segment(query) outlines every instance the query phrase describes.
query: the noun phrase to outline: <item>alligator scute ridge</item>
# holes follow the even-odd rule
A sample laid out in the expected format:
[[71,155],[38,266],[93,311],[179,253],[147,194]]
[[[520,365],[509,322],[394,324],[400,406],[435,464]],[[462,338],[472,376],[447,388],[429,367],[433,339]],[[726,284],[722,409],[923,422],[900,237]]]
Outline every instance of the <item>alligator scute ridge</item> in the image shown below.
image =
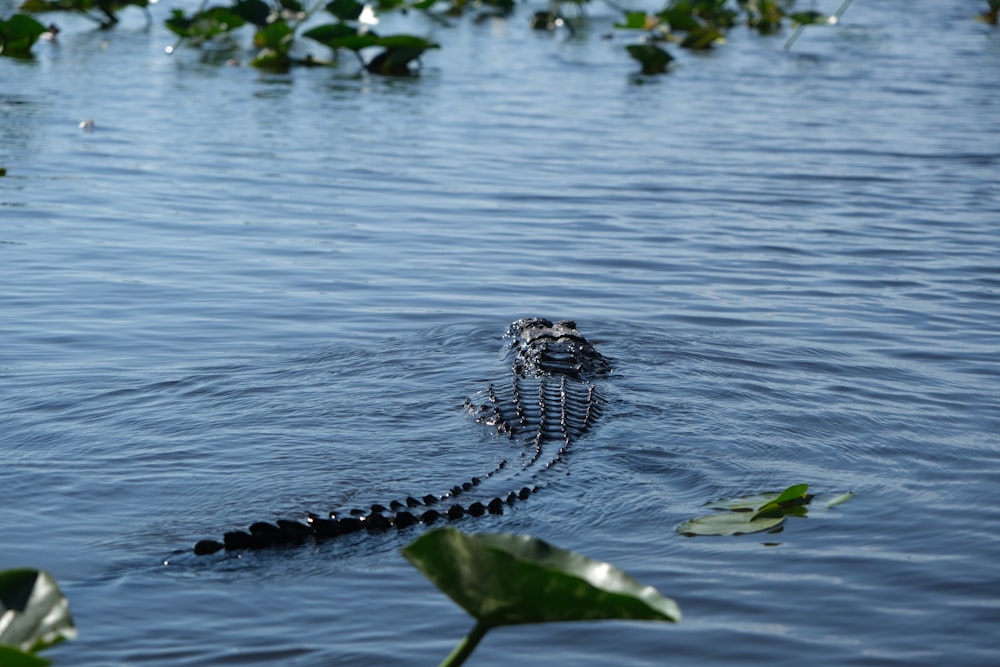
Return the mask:
[[[488,479],[513,466],[504,458],[494,469],[480,476],[475,476],[442,494],[431,494],[373,505],[367,510],[356,509],[341,513],[331,512],[327,517],[310,513],[304,521],[280,519],[273,523],[256,521],[245,531],[231,531],[224,534],[222,541],[207,539],[195,543],[194,554],[201,555],[298,543],[310,538],[319,540],[362,531],[371,532],[407,528],[413,525],[457,520],[464,517],[502,514],[505,508],[528,498],[543,486],[538,479],[541,474],[563,461],[574,441],[588,431],[601,414],[604,401],[594,381],[610,371],[610,362],[578,331],[575,323],[567,320],[554,323],[544,318],[524,318],[514,322],[507,331],[512,358],[510,380],[504,384],[491,384],[481,393],[482,402],[466,401],[466,406],[477,422],[491,426],[500,434],[522,441],[531,453],[521,465],[521,470],[531,472],[528,482],[513,490],[465,504],[454,502],[458,497],[479,487]],[[556,446],[556,452],[546,457],[545,451]],[[508,485],[518,486],[514,477]]]

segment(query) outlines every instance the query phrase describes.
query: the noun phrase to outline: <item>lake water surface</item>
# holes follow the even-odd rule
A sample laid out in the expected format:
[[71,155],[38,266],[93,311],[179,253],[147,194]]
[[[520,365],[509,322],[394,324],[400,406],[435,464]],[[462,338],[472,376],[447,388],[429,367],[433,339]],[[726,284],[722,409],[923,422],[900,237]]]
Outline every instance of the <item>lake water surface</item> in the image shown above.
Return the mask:
[[[403,560],[398,550],[421,529],[253,553],[194,557],[192,543],[258,521],[354,506],[443,488],[489,470],[509,450],[463,411],[463,401],[506,373],[502,335],[511,320],[528,314],[573,319],[614,363],[605,417],[541,493],[503,515],[459,523],[462,529],[527,533],[620,567],[680,602],[681,625],[614,623],[507,628],[492,632],[470,662],[477,665],[1000,665],[1000,140],[1000,32],[971,19],[986,2],[856,1],[836,28],[809,28],[791,51],[739,28],[712,54],[681,53],[669,76],[640,79],[622,46],[632,37],[604,39],[617,15],[604,5],[590,7],[591,26],[574,37],[531,32],[527,4],[505,20],[404,23],[442,42],[413,80],[387,80],[316,68],[279,75],[220,64],[188,47],[167,58],[166,7],[155,6],[150,29],[137,11],[110,33],[63,15],[58,44],[39,43],[33,61],[0,60],[0,274],[0,565],[50,569],[69,598],[81,636],[48,652],[58,665],[432,665],[445,656],[472,621]],[[781,535],[684,538],[674,528],[714,499],[801,483],[822,495],[854,491],[851,502],[789,522]],[[802,4],[833,11],[835,1]]]

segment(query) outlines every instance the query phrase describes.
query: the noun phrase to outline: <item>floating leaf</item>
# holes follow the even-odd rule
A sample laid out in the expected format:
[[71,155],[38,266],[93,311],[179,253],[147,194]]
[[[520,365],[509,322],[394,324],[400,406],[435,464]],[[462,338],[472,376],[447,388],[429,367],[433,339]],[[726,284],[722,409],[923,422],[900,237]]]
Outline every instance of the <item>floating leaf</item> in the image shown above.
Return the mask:
[[675,530],[686,536],[712,536],[748,534],[765,531],[775,531],[779,529],[787,517],[805,517],[807,513],[806,505],[812,500],[813,496],[807,493],[809,487],[806,483],[788,487],[784,491],[755,494],[734,498],[722,499],[706,503],[706,507],[720,511],[714,514],[694,518],[683,523]]
[[282,52],[268,47],[260,50],[250,63],[255,68],[277,72],[287,72],[291,67],[291,60],[286,52]]
[[704,26],[689,31],[687,36],[681,42],[682,47],[694,50],[706,50],[712,48],[716,42],[721,41],[723,37],[722,33],[713,27],[709,26]]
[[254,36],[254,45],[261,48],[268,48],[280,54],[287,53],[291,46],[294,36],[294,29],[283,19],[278,19],[257,30]]
[[789,15],[788,18],[797,24],[802,25],[827,25],[834,22],[833,17],[818,11],[804,11],[795,13]]
[[37,652],[67,639],[75,638],[77,634],[68,606],[68,602],[59,589],[53,577],[45,571],[25,568],[0,571],[0,644],[12,646],[27,652]]
[[504,534],[467,535],[453,528],[441,528],[425,534],[403,549],[403,555],[441,590],[482,624],[491,627],[529,623],[617,619],[650,620],[677,622],[682,618],[675,601],[660,595],[653,587],[643,586],[619,569],[552,546],[538,538]]
[[701,27],[702,23],[693,15],[693,10],[689,3],[681,3],[681,4],[666,8],[658,14],[659,18],[670,26],[670,30],[681,31],[687,31],[694,30]]
[[425,50],[430,49],[439,48],[439,44],[418,36],[400,34],[381,37],[375,41],[375,45],[390,48],[408,48]]
[[732,498],[723,498],[706,503],[704,506],[711,509],[728,510],[738,512],[756,512],[758,508],[772,501],[781,494],[778,492],[763,492],[765,493],[754,494]]
[[217,35],[229,32],[245,25],[246,21],[238,14],[225,7],[215,7],[187,17],[182,10],[176,9],[172,11],[172,16],[164,22],[169,30],[182,37],[203,41],[211,38]]
[[373,73],[392,76],[404,76],[411,75],[410,63],[419,58],[427,49],[440,48],[438,44],[421,37],[400,34],[382,37],[376,39],[373,45],[386,47],[384,51],[375,57],[366,65],[366,69]]
[[800,505],[808,503],[812,496],[807,496],[807,492],[809,487],[807,484],[799,484],[788,487],[773,499],[758,507],[756,516],[762,516],[771,513],[780,513],[793,505]]
[[774,530],[781,526],[785,520],[785,516],[769,517],[758,517],[746,512],[736,512],[732,511],[712,514],[689,520],[677,527],[677,532],[686,536],[717,536],[750,534],[760,532]]
[[325,6],[326,11],[338,18],[344,21],[357,21],[365,7],[364,3],[359,2],[356,0],[333,0]]
[[271,15],[271,9],[268,4],[260,0],[240,0],[231,6],[231,11],[247,22],[260,27],[267,25],[268,20]]
[[640,62],[643,74],[658,74],[666,72],[668,65],[674,58],[665,50],[654,44],[648,43],[641,44],[629,45],[626,47],[631,56]]
[[630,11],[625,13],[625,20],[614,24],[614,28],[626,29],[647,30],[655,26],[657,19],[648,15],[645,11]]
[[0,664],[4,667],[45,667],[51,664],[50,661],[35,655],[25,652],[13,647],[9,646],[0,645]]
[[345,48],[356,52],[375,45],[378,37],[374,32],[370,31],[359,33],[357,29],[342,23],[336,23],[316,27],[304,33],[304,36],[319,42],[332,49]]
[[28,56],[31,48],[37,40],[48,29],[34,18],[23,14],[16,14],[5,20],[0,20],[0,55],[16,56],[23,57]]

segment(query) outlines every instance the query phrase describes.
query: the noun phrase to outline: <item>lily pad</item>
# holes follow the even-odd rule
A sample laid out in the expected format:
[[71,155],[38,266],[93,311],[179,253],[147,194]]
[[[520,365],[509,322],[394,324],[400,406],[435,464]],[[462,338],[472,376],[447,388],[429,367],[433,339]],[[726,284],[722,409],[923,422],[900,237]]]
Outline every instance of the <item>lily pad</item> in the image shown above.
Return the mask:
[[28,56],[31,48],[41,35],[48,29],[35,19],[23,14],[15,14],[6,20],[0,19],[0,55],[24,57]]
[[359,32],[357,27],[337,22],[339,23],[326,24],[315,27],[305,32],[304,36],[323,44],[332,49],[344,48],[357,52],[364,48],[374,46],[379,38],[373,31]]
[[45,667],[51,664],[50,661],[40,657],[20,650],[11,646],[0,645],[0,664],[4,667]]
[[[64,640],[76,638],[77,632],[68,608],[68,602],[59,589],[54,578],[45,571],[24,568],[0,571],[0,645],[7,645],[29,653],[40,651]],[[12,658],[10,663],[2,661],[4,665],[14,663]]]
[[776,497],[758,508],[755,517],[771,515],[781,515],[792,507],[808,504],[811,500],[812,496],[806,493],[809,488],[807,484],[798,484],[787,488]]
[[469,535],[447,526],[425,534],[403,549],[403,555],[440,589],[484,626],[491,627],[529,623],[622,619],[679,622],[682,617],[677,604],[651,587],[640,584],[618,568],[553,546],[537,538],[506,534]]
[[732,498],[725,498],[707,503],[705,506],[718,512],[686,521],[677,527],[677,532],[686,536],[713,536],[749,534],[767,531],[777,532],[788,516],[806,517],[806,507],[814,497],[807,493],[809,487],[806,483],[791,486],[780,492],[768,492]]
[[654,44],[648,43],[627,45],[626,48],[631,56],[641,64],[642,73],[649,75],[666,73],[669,63],[674,59],[667,51]]
[[728,512],[715,513],[689,520],[677,527],[677,532],[686,536],[710,536],[741,535],[776,530],[785,522],[785,516],[771,517],[756,517],[750,513]]

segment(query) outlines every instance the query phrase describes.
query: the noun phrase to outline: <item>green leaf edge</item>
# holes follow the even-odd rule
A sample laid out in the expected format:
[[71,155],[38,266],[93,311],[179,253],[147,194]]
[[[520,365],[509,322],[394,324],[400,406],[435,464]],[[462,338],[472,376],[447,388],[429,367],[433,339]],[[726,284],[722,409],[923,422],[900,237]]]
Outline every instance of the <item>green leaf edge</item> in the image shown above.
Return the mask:
[[[428,532],[403,548],[402,554],[436,586],[480,622],[492,627],[533,623],[585,620],[638,620],[680,622],[682,615],[677,604],[651,587],[642,585],[618,568],[551,545],[535,537],[507,534],[466,534],[449,526]],[[564,609],[557,615],[541,615],[524,599],[514,599],[509,607],[490,608],[490,602],[500,599],[511,601],[511,587],[507,587],[498,599],[479,594],[462,584],[463,575],[476,576],[478,581],[485,581],[489,573],[460,570],[484,559],[521,572],[526,579],[541,576],[551,588],[551,594],[564,595],[572,590],[588,598],[589,607]],[[619,613],[627,608],[628,614]]]

